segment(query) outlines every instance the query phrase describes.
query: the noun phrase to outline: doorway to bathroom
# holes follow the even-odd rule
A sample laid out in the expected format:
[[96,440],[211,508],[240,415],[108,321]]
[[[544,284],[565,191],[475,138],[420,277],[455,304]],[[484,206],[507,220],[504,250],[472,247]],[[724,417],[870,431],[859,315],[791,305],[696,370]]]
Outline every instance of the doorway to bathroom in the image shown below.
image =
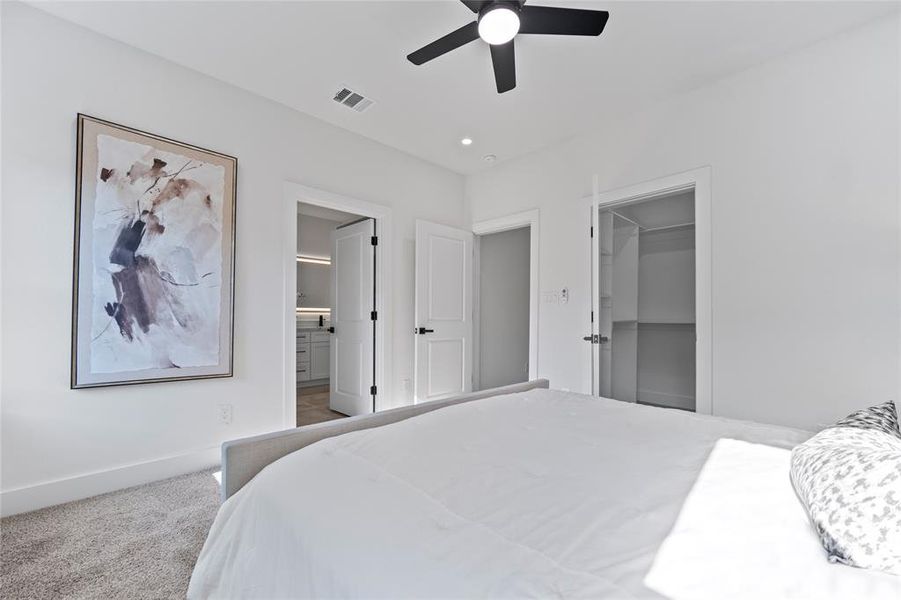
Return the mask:
[[296,304],[295,343],[296,425],[301,426],[375,411],[376,381],[376,268],[377,223],[375,218],[301,202],[297,202]]

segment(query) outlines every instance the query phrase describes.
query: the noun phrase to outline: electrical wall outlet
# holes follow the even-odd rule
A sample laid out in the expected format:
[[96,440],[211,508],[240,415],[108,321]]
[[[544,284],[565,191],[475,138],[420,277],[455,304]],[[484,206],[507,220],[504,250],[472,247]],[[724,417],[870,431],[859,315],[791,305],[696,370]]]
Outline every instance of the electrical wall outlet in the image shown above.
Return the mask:
[[228,425],[232,423],[233,415],[233,404],[219,404],[219,422],[223,424]]

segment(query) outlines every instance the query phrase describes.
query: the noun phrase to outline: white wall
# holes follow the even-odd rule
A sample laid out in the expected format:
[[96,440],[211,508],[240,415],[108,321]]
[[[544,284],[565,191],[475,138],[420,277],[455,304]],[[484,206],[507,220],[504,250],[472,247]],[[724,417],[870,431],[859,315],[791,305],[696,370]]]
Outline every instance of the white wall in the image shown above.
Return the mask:
[[[297,213],[297,254],[310,257],[327,258],[331,256],[331,234],[342,222]],[[296,285],[298,294],[302,292],[306,295],[303,300],[298,296],[297,307],[331,307],[331,265],[298,262]],[[318,314],[298,315],[298,319],[316,321],[320,318]]]
[[529,227],[479,236],[479,335],[480,389],[492,388],[528,380],[530,301],[530,258],[531,244]]
[[297,251],[299,255],[328,258],[331,254],[331,234],[342,222],[297,213]]
[[854,409],[898,395],[899,273],[898,246],[899,84],[898,20],[893,17],[854,30],[708,86],[668,100],[642,112],[610,121],[567,143],[495,167],[467,179],[468,212],[474,222],[537,207],[541,207],[541,290],[571,289],[569,304],[541,304],[539,373],[555,386],[588,392],[589,348],[580,338],[587,331],[589,310],[587,213],[578,200],[591,194],[592,174],[598,174],[602,192],[710,164],[712,171],[712,293],[713,411],[718,415],[811,428],[830,423]]
[[[2,7],[2,316],[2,508],[5,514],[168,475],[215,462],[221,441],[283,428],[283,310],[284,216],[283,181],[290,180],[392,207],[395,241],[390,250],[394,274],[393,388],[400,391],[413,369],[412,322],[414,218],[421,218],[459,227],[463,225],[463,179],[458,175],[17,3],[3,2]],[[74,391],[68,390],[76,116],[79,111],[238,157],[238,183],[234,378]],[[233,424],[219,425],[217,414],[221,402],[234,405]]]

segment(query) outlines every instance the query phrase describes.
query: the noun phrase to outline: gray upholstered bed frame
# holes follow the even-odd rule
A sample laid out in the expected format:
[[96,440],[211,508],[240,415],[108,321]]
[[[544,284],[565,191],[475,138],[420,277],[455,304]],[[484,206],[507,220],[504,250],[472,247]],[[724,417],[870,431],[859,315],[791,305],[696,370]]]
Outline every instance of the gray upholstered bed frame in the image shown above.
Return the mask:
[[267,465],[288,454],[321,440],[349,432],[372,428],[400,421],[448,406],[499,395],[511,394],[538,388],[549,388],[549,382],[545,378],[531,381],[393,409],[375,413],[315,424],[297,428],[225,442],[221,447],[222,476],[221,495],[223,502],[239,490]]

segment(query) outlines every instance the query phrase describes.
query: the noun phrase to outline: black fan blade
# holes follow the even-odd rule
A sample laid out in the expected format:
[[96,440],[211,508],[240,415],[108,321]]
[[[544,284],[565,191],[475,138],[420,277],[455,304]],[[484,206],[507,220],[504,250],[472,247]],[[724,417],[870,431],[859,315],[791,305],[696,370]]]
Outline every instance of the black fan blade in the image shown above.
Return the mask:
[[471,11],[475,13],[479,13],[483,5],[487,4],[489,0],[461,0],[461,2],[467,6]]
[[491,55],[498,93],[503,93],[513,89],[516,85],[514,41],[513,40],[501,45],[490,45]]
[[521,23],[519,33],[524,34],[544,34],[598,36],[603,31],[609,16],[608,11],[601,11],[540,6],[525,6],[521,9],[520,16]]
[[477,22],[472,22],[413,52],[407,56],[408,60],[416,65],[420,65],[479,38]]

